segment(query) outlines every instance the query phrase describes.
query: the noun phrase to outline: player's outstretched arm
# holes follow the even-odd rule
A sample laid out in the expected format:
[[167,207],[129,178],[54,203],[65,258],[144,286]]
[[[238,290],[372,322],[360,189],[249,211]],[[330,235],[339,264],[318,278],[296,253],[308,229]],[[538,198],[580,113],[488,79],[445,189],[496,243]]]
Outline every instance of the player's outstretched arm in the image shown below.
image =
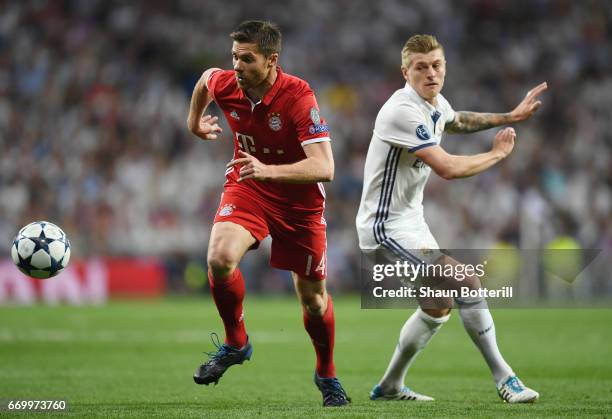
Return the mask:
[[333,180],[334,172],[334,164],[332,152],[329,141],[310,144],[303,147],[307,158],[295,163],[282,165],[266,165],[253,156],[241,150],[239,152],[239,158],[231,161],[227,164],[228,168],[239,164],[240,170],[240,175],[239,182],[246,179],[286,183],[308,183],[327,182]]
[[531,117],[541,105],[541,101],[537,97],[547,89],[547,83],[543,82],[529,91],[523,100],[519,103],[515,109],[508,113],[483,113],[462,111],[456,112],[454,120],[445,126],[445,131],[451,133],[470,133],[498,126],[522,121]]
[[429,166],[440,176],[447,180],[472,176],[484,171],[509,155],[513,148],[516,135],[513,128],[505,128],[497,133],[495,137],[492,149],[488,152],[469,156],[451,155],[445,151],[438,145],[427,147],[419,150],[414,153],[417,157]]
[[206,84],[207,79],[215,68],[212,68],[205,71],[197,82],[192,94],[189,113],[187,121],[188,129],[194,134],[204,140],[214,140],[218,138],[217,134],[222,132],[222,128],[217,123],[218,117],[213,117],[209,115],[202,115],[213,99],[208,91]]

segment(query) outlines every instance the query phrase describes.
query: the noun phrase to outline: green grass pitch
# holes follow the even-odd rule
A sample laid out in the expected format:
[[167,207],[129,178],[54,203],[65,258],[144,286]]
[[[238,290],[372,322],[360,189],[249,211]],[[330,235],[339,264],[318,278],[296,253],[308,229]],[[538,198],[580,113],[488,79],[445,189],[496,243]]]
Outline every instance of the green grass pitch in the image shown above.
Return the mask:
[[314,353],[303,327],[297,300],[290,298],[247,298],[245,308],[246,322],[254,347],[253,359],[241,366],[233,366],[216,386],[196,386],[191,377],[196,366],[207,357],[201,352],[213,350],[208,334],[214,330],[223,336],[221,323],[210,299],[172,299],[155,302],[115,302],[99,307],[0,307],[0,398],[3,404],[0,417],[8,413],[5,406],[8,400],[66,400],[70,407],[66,414],[71,416],[158,417],[299,417],[328,416],[357,417],[483,417],[612,416],[612,310],[493,310],[500,347],[506,358],[524,381],[541,393],[541,400],[533,405],[506,405],[499,400],[484,362],[464,331],[456,313],[419,357],[409,373],[407,385],[438,399],[432,403],[396,402],[370,402],[368,392],[384,371],[397,339],[398,332],[410,312],[399,310],[360,310],[358,297],[335,298],[336,324],[336,362],[339,376],[354,402],[349,408],[322,410],[320,395],[313,384]]

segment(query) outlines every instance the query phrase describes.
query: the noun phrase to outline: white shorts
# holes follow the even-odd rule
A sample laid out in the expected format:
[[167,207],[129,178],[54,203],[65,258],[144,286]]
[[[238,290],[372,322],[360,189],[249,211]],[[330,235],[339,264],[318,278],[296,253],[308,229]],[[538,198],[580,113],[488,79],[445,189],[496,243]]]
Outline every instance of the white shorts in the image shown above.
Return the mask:
[[432,234],[428,226],[423,218],[417,219],[412,218],[409,222],[402,220],[390,221],[386,221],[382,227],[379,227],[375,235],[373,226],[363,226],[358,228],[359,243],[362,251],[386,250],[403,259],[416,263],[434,263],[442,254],[439,250],[439,246]]

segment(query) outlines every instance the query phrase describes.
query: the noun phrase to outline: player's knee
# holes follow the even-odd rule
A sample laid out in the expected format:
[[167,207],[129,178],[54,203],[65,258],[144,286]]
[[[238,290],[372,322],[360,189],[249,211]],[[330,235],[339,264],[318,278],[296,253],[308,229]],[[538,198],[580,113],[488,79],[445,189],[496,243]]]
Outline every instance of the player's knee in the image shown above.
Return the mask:
[[208,266],[212,273],[215,280],[224,278],[228,276],[233,272],[236,267],[238,263],[235,259],[230,252],[219,250],[212,249],[209,253],[208,258]]
[[325,314],[326,308],[326,302],[323,293],[309,293],[305,294],[300,294],[300,298],[302,306],[311,314],[321,316]]
[[421,310],[425,313],[432,317],[436,318],[440,318],[446,316],[450,313],[451,309],[449,308],[438,308],[434,309],[430,308],[422,308]]

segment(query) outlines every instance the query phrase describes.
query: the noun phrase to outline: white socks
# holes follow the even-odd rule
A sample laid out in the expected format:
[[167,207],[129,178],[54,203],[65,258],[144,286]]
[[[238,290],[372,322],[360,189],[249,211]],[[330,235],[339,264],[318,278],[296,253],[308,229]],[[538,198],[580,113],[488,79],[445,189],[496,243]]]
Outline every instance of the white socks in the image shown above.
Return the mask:
[[459,313],[464,326],[469,335],[484,357],[494,377],[497,386],[499,387],[501,381],[514,374],[511,368],[503,358],[498,348],[496,340],[495,326],[491,314],[485,301],[481,300],[472,302],[460,302]]
[[436,318],[424,313],[419,307],[406,322],[402,328],[400,333],[399,342],[395,350],[389,365],[384,375],[379,384],[382,388],[383,392],[387,394],[399,391],[404,385],[404,379],[410,365],[416,357],[420,350],[426,346],[433,336],[450,317],[450,314],[440,318]]
[[[387,369],[379,384],[385,394],[400,391],[404,384],[404,379],[409,367],[419,353],[427,344],[444,323],[450,318],[450,314],[440,318],[435,318],[427,314],[418,308],[405,323],[401,330],[398,344]],[[493,375],[495,382],[498,387],[503,380],[514,374],[511,368],[503,358],[497,346],[495,328],[492,317],[485,300],[470,302],[460,302],[459,313],[465,329],[483,356]]]

